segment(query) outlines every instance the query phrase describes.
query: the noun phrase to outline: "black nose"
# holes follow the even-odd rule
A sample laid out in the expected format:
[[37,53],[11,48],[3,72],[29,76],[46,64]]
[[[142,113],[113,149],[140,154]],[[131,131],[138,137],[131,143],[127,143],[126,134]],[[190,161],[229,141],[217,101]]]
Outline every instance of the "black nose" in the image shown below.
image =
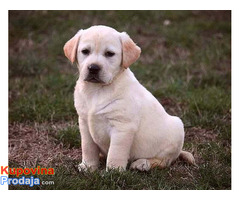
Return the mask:
[[99,66],[95,64],[91,64],[88,68],[90,73],[93,74],[97,74],[99,72],[100,68]]

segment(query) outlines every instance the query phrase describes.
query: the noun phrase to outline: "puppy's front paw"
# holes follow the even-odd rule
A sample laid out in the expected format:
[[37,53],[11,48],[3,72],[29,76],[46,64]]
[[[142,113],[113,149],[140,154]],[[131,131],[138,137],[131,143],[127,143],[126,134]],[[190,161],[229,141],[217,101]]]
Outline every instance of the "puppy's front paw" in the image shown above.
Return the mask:
[[106,169],[107,173],[108,172],[112,170],[118,170],[120,172],[124,171],[127,169],[123,167],[107,166]]
[[79,172],[82,172],[87,171],[88,168],[87,165],[83,162],[79,164],[78,167]]
[[88,171],[92,172],[96,170],[98,167],[97,165],[92,165],[90,166],[88,165],[84,162],[83,162],[79,164],[78,167],[79,172],[84,172]]
[[150,170],[151,166],[150,162],[146,159],[139,159],[135,161],[131,164],[130,168],[132,169],[136,169],[140,171],[146,171]]
[[126,170],[126,165],[124,164],[109,162],[108,162],[106,167],[106,171],[115,170],[117,170],[121,172]]

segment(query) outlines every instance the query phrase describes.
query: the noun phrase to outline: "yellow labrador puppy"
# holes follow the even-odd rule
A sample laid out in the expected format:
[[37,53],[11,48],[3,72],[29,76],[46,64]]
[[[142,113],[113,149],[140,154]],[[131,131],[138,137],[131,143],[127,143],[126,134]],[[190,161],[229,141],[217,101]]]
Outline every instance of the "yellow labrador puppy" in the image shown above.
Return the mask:
[[76,62],[79,69],[80,75],[75,87],[74,97],[75,107],[79,116],[79,123],[81,135],[82,147],[82,162],[79,166],[80,171],[88,169],[93,170],[97,169],[99,165],[99,153],[103,154],[107,159],[106,170],[116,168],[121,170],[125,170],[128,162],[131,162],[130,168],[145,171],[157,166],[162,168],[168,166],[180,156],[190,163],[194,164],[194,159],[191,153],[182,150],[184,139],[184,127],[182,121],[177,117],[169,115],[155,97],[140,84],[129,68],[140,56],[141,50],[124,31],[121,33],[112,28],[105,26],[93,26],[85,30],[81,30],[71,39],[64,45],[64,52],[66,56],[72,63]]

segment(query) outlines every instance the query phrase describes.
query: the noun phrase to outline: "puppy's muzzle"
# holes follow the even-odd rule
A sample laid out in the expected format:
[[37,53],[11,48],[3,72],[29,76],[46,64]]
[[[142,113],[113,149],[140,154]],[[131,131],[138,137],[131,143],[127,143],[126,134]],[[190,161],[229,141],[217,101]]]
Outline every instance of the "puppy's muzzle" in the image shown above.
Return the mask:
[[101,70],[100,66],[95,64],[90,64],[92,65],[88,66],[88,72],[89,70],[87,77],[83,80],[86,81],[96,83],[101,83],[104,81],[100,80],[99,75],[100,70]]

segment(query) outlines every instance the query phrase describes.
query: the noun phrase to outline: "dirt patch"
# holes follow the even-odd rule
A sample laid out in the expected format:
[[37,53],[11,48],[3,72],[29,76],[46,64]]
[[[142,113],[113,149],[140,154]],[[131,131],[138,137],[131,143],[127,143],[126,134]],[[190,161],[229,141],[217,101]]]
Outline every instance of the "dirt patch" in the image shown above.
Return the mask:
[[81,152],[80,148],[71,148],[64,147],[62,143],[55,138],[54,137],[63,125],[55,126],[57,125],[42,124],[44,125],[35,124],[33,126],[22,124],[9,124],[9,150],[8,154],[9,158],[9,161],[16,163],[24,167],[33,167],[38,165],[43,166],[54,166],[65,165],[67,160],[74,161],[81,161]]
[[[9,161],[16,163],[21,166],[26,167],[34,167],[38,165],[43,166],[59,166],[63,165],[68,167],[68,166],[81,161],[81,148],[77,148],[75,147],[71,148],[62,144],[56,137],[57,133],[65,128],[74,125],[69,123],[47,124],[38,124],[30,125],[22,124],[16,123],[18,124],[9,124]],[[189,128],[185,128],[185,141],[201,144],[216,140],[217,135],[212,130],[208,130],[198,127],[193,127]],[[197,146],[194,148],[185,150],[190,151],[193,153],[197,163],[201,163],[202,159],[200,153],[197,148]],[[173,165],[175,166],[178,161]]]
[[185,106],[185,104],[184,103],[173,100],[172,98],[164,97],[165,98],[161,98],[160,101],[162,105],[165,109],[170,115],[174,115],[179,116],[182,112],[183,114],[183,110]]
[[217,134],[213,134],[215,133],[211,130],[204,129],[199,127],[193,127],[189,128],[186,128],[185,131],[185,140],[188,141],[193,142],[191,141],[198,142],[208,142],[216,140]]

